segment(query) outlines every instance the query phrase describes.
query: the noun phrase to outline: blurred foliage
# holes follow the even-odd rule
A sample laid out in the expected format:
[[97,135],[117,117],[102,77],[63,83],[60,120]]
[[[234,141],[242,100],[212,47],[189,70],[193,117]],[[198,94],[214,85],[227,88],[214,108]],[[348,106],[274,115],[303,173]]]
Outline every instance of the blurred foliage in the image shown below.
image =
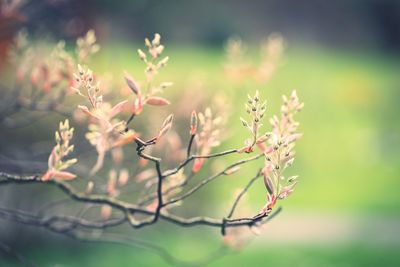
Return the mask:
[[[312,266],[337,267],[347,267],[354,266],[373,267],[378,266],[387,267],[398,266],[399,262],[398,257],[398,247],[370,247],[366,245],[354,243],[344,246],[328,245],[330,246],[313,246],[279,245],[275,246],[269,245],[260,246],[252,245],[247,249],[239,253],[233,253],[221,259],[217,260],[206,266],[214,267],[221,266],[265,266],[284,267],[291,266],[308,267]],[[85,246],[85,249],[80,248],[79,250],[72,248],[67,250],[60,246],[46,247],[37,248],[27,253],[30,258],[36,261],[39,266],[48,267],[58,266],[69,267],[94,266],[100,267],[121,266],[170,266],[159,258],[152,255],[143,250],[117,246],[96,245]],[[21,266],[11,258],[2,258],[0,264],[9,267]],[[186,251],[186,258],[192,259],[196,257],[196,251],[192,248],[189,253]],[[47,257],[42,257],[44,249]]]

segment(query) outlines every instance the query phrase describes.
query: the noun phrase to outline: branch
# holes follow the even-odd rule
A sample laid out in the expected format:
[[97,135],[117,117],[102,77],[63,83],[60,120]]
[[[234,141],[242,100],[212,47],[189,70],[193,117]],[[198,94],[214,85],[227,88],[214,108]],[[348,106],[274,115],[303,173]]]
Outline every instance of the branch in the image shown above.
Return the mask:
[[[126,222],[126,218],[116,218],[107,220],[99,221],[89,221],[82,218],[75,217],[71,216],[65,216],[55,215],[43,217],[29,213],[17,210],[9,210],[11,209],[0,208],[0,218],[24,224],[35,226],[45,227],[55,229],[59,232],[67,232],[74,229],[79,226],[84,228],[93,229],[106,229],[106,228],[118,226]],[[62,223],[67,224],[64,226],[58,226]]]
[[229,213],[228,214],[227,219],[230,219],[233,215],[235,210],[239,203],[241,199],[247,192],[254,182],[259,178],[261,174],[261,170],[259,170],[256,175],[251,179],[250,179],[248,183],[245,187],[238,195],[235,200]]
[[193,160],[196,159],[204,158],[207,159],[211,158],[218,157],[230,154],[236,153],[239,151],[236,149],[231,149],[225,151],[213,154],[205,155],[193,155],[187,158],[180,164],[176,168],[169,170],[165,171],[163,174],[164,177],[167,177],[175,174]]
[[196,135],[195,134],[191,134],[190,137],[189,143],[187,149],[187,158],[189,158],[191,153],[191,150],[194,139]]
[[[156,223],[160,215],[161,210],[163,206],[163,197],[162,192],[163,178],[164,178],[161,172],[161,167],[160,165],[161,159],[153,157],[142,152],[144,151],[145,145],[143,145],[143,143],[136,141],[137,147],[137,152],[138,156],[151,161],[154,162],[157,173],[158,178],[157,187],[157,196],[158,202],[154,216],[152,220],[143,223],[143,227],[145,225]],[[132,221],[132,217],[128,215],[130,219],[131,217],[130,221]]]
[[164,206],[166,206],[182,200],[190,196],[204,186],[215,179],[223,175],[226,175],[226,171],[236,166],[238,166],[251,161],[256,160],[263,156],[263,154],[260,154],[255,156],[244,159],[230,165],[223,170],[218,173],[211,176],[204,180],[181,196],[174,198],[173,198],[164,204]]
[[[169,263],[176,266],[203,266],[211,261],[223,256],[229,251],[223,246],[222,246],[204,258],[194,261],[183,261],[175,257],[162,247],[147,241],[136,238],[109,233],[104,233],[104,231],[100,237],[95,237],[91,234],[85,234],[85,232],[71,232],[77,227],[75,227],[80,221],[77,217],[72,220],[65,220],[61,217],[48,219],[39,217],[32,214],[15,210],[7,210],[0,208],[0,218],[15,222],[33,226],[41,227],[55,233],[63,235],[84,242],[97,242],[112,243],[121,245],[136,246],[151,251]],[[35,266],[20,255],[13,252],[9,247],[4,244],[0,243],[0,250],[2,250],[9,254],[13,255],[28,266],[33,267]],[[57,227],[55,223],[64,222],[70,223],[70,225],[66,227]]]
[[[122,212],[127,216],[127,220],[133,228],[139,228],[149,223],[147,222],[138,224],[133,221],[129,220],[129,218],[132,213],[136,213],[146,215],[151,215],[155,217],[156,216],[156,212],[142,208],[136,205],[122,201],[112,197],[101,195],[89,195],[79,192],[69,184],[63,181],[55,180],[50,180],[45,182],[40,179],[38,175],[26,176],[22,176],[0,172],[0,177],[4,177],[0,180],[0,184],[19,183],[36,183],[53,185],[58,187],[62,191],[67,194],[70,198],[83,203],[102,204],[109,205]],[[168,213],[159,212],[159,218],[174,224],[185,227],[192,227],[200,225],[216,227],[221,227],[224,222],[220,219],[215,219],[207,217],[202,217],[184,218]],[[266,214],[258,218],[249,219],[238,221],[237,219],[229,221],[226,223],[225,227],[230,227],[251,226],[256,222],[261,221],[269,216]]]

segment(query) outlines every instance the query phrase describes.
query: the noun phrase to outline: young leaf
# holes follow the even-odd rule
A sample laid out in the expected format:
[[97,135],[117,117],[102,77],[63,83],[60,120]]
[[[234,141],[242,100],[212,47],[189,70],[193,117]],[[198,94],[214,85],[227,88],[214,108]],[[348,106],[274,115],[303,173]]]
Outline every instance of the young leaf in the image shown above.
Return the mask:
[[161,137],[166,134],[171,127],[172,125],[173,118],[173,114],[170,114],[164,121],[162,126],[158,134],[157,139]]
[[160,97],[156,97],[155,96],[147,98],[146,103],[150,105],[159,106],[169,105],[170,103],[167,99]]
[[110,116],[113,117],[119,113],[123,110],[124,106],[124,105],[129,101],[126,100],[122,101],[117,104],[112,108]]
[[129,87],[136,95],[140,95],[141,93],[140,87],[136,81],[126,72],[125,73],[124,77],[126,82]]
[[197,126],[198,122],[197,122],[198,120],[196,111],[192,111],[190,125],[190,135],[195,135],[197,131]]
[[264,175],[264,182],[267,190],[270,195],[273,195],[274,189],[273,183],[272,182],[269,176],[268,175]]
[[71,180],[76,178],[76,175],[72,173],[65,171],[54,171],[52,177],[57,178],[55,179],[67,180]]

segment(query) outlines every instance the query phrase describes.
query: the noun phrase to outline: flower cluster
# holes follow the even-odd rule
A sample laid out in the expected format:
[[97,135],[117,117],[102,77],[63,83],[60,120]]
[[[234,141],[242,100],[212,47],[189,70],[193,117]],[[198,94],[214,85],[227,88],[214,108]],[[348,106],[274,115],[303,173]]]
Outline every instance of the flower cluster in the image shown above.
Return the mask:
[[251,119],[250,123],[244,119],[240,118],[243,126],[249,131],[251,135],[251,139],[246,139],[245,143],[245,147],[240,150],[240,152],[244,152],[249,153],[253,151],[254,145],[262,143],[266,141],[269,135],[268,133],[261,135],[259,134],[259,130],[262,125],[261,120],[265,114],[266,108],[266,101],[261,103],[259,96],[259,92],[257,90],[254,97],[248,96],[248,101],[245,105],[246,109],[246,112],[250,115]]
[[[103,101],[103,97],[100,93],[100,82],[94,83],[94,79],[92,70],[88,69],[84,70],[82,66],[78,64],[78,74],[74,73],[74,77],[76,82],[76,87],[72,88],[74,92],[83,97],[87,97],[90,103],[92,108],[96,108],[100,107]],[[80,108],[86,111],[87,112],[86,108]],[[81,93],[83,89],[84,93]]]
[[48,159],[48,169],[46,173],[42,176],[42,180],[45,181],[52,179],[71,180],[77,177],[72,173],[64,170],[77,162],[77,158],[73,158],[68,160],[63,159],[72,152],[73,152],[74,146],[69,144],[71,139],[73,138],[74,128],[70,128],[68,118],[64,123],[60,122],[59,126],[59,130],[55,132],[56,145],[53,149]]
[[[43,55],[43,51],[47,51],[47,47],[39,45],[36,47],[27,47],[27,34],[22,30],[16,37],[14,41],[14,45],[10,51],[13,62],[17,68],[17,81],[21,86],[28,87],[32,87],[32,89],[37,91],[37,94],[47,94],[53,91],[61,91],[63,95],[68,92],[73,87],[74,83],[73,72],[74,74],[77,58],[81,63],[83,52],[85,55],[86,62],[92,54],[96,53],[99,49],[94,32],[90,31],[82,38],[78,38],[76,46],[76,59],[65,50],[65,42],[61,41],[57,43],[50,53]],[[90,52],[87,51],[89,48]]]
[[161,93],[168,87],[172,86],[172,82],[163,82],[158,85],[154,85],[154,77],[158,74],[160,69],[166,66],[169,59],[168,56],[158,60],[164,50],[164,46],[160,44],[161,35],[155,34],[154,38],[151,42],[147,37],[145,40],[145,44],[148,49],[148,55],[140,49],[138,49],[139,58],[146,64],[145,72],[147,79],[146,84],[143,91],[139,83],[135,80],[127,73],[125,75],[125,79],[127,84],[136,96],[133,109],[133,113],[137,115],[141,113],[144,105],[146,104],[156,106],[160,106],[169,105],[170,103],[166,98],[155,96],[157,93]]
[[[220,145],[221,134],[219,129],[223,123],[222,112],[212,112],[210,108],[198,113],[194,110],[190,117],[190,125],[185,132],[190,136],[186,150],[178,133],[172,130],[168,138],[163,138],[172,128],[174,115],[168,115],[152,138],[142,139],[138,132],[130,128],[129,124],[134,118],[142,113],[144,106],[162,106],[170,104],[168,100],[157,95],[173,83],[165,82],[157,85],[154,79],[162,67],[166,65],[168,57],[161,58],[164,48],[160,41],[160,34],[155,34],[153,40],[145,39],[147,53],[138,50],[139,57],[146,64],[145,71],[147,79],[142,85],[126,72],[124,79],[134,96],[133,101],[125,100],[113,105],[105,97],[97,77],[89,68],[78,65],[72,76],[73,82],[72,91],[85,99],[87,105],[78,105],[78,110],[88,118],[88,130],[84,136],[96,150],[97,161],[90,171],[90,177],[83,195],[87,196],[93,193],[104,195],[100,215],[105,221],[112,217],[113,207],[121,209],[121,205],[127,205],[127,219],[133,226],[138,227],[154,223],[160,218],[176,220],[185,225],[199,222],[208,222],[221,227],[225,244],[237,249],[246,244],[249,239],[249,230],[257,232],[278,201],[285,198],[292,193],[297,182],[297,176],[286,176],[285,170],[294,162],[294,144],[302,135],[296,132],[299,124],[294,117],[303,107],[295,91],[288,97],[284,96],[279,116],[273,116],[270,120],[272,129],[266,133],[262,128],[268,103],[262,100],[257,90],[253,97],[249,95],[245,105],[247,118],[240,118],[242,124],[250,136],[246,138],[244,148],[232,149],[212,154],[212,149]],[[227,176],[238,172],[243,164],[264,157],[265,161],[263,167],[236,196],[229,214],[221,220],[202,218],[181,219],[172,209],[205,185],[221,176]],[[67,119],[56,133],[56,145],[49,156],[48,169],[42,177],[43,182],[52,179],[73,180],[77,175],[64,170],[76,163],[76,159],[63,160],[74,150],[70,143],[73,133]],[[191,186],[206,161],[229,154],[240,153],[251,153],[257,149],[262,150],[260,154],[240,160],[202,180],[197,185]],[[263,177],[267,198],[266,204],[256,216],[247,216],[251,209],[241,210],[236,208],[254,181]],[[265,48],[266,59],[255,69],[250,65],[249,70],[254,77],[258,75],[264,76],[275,67],[280,55],[283,41],[278,38],[270,39]],[[77,41],[77,54],[80,61],[84,61],[99,49],[93,32],[89,32],[86,36]],[[111,154],[112,163],[104,184],[95,186],[95,176],[103,167],[107,153]],[[124,146],[132,143],[136,143],[137,162],[129,167],[124,165]],[[243,57],[243,43],[232,43],[232,60]],[[136,204],[126,201],[122,193],[132,192],[132,188],[127,184],[134,186]],[[169,144],[172,150],[166,152],[167,158],[158,155],[163,144],[160,139],[165,140],[164,145]],[[118,115],[129,106],[131,101],[131,116],[125,121]],[[64,53],[64,45],[60,44],[56,53],[59,59],[68,58]],[[176,163],[180,162],[177,166],[169,169],[165,167]],[[232,217],[236,209],[239,218]],[[152,217],[142,220],[147,215]],[[238,158],[244,154],[236,154]],[[188,183],[190,188],[186,190]]]
[[[206,155],[210,153],[212,148],[220,145],[220,131],[218,128],[222,122],[222,117],[218,116],[214,117],[210,108],[206,108],[204,113],[199,112],[197,115],[193,114],[191,120],[191,132],[195,133],[195,129],[197,132],[199,127],[200,130],[195,139],[196,149],[197,155]],[[197,158],[194,162],[192,172],[196,173],[199,172],[204,163],[205,159],[203,158]],[[198,124],[197,121],[197,116],[198,118]]]
[[227,62],[224,67],[227,77],[235,81],[241,81],[250,78],[260,82],[265,82],[269,80],[279,64],[285,45],[284,39],[278,34],[272,34],[261,44],[260,53],[261,62],[257,63],[249,62],[246,57],[247,47],[240,38],[232,38],[228,40],[226,47]]
[[154,76],[155,75],[156,75],[160,69],[166,65],[169,59],[169,57],[165,57],[162,59],[158,61],[156,61],[161,55],[164,49],[164,46],[160,44],[161,37],[157,32],[151,42],[147,37],[145,40],[145,44],[148,50],[149,56],[150,54],[150,58],[149,60],[147,56],[142,50],[138,49],[138,53],[141,60],[146,63],[147,66],[145,72],[147,75],[148,80],[152,80]]
[[133,130],[125,131],[126,127],[125,121],[120,120],[116,117],[122,110],[127,101],[120,102],[114,106],[107,102],[103,102],[103,96],[100,92],[100,87],[99,82],[95,82],[92,71],[89,69],[83,69],[79,64],[78,68],[80,73],[74,75],[78,86],[78,87],[73,90],[78,94],[86,98],[90,104],[90,108],[83,105],[78,106],[82,111],[90,116],[93,122],[89,124],[89,131],[86,136],[90,143],[95,147],[98,154],[98,158],[96,164],[91,171],[91,175],[93,175],[103,166],[105,153],[111,149],[133,142],[136,137],[136,135]]
[[82,62],[87,62],[91,55],[92,55],[96,53],[100,50],[100,46],[97,43],[96,34],[95,36],[94,30],[89,30],[85,36],[83,37],[78,38],[76,42],[76,52],[79,62],[84,63]]
[[283,96],[283,104],[281,108],[281,119],[274,115],[270,120],[273,129],[268,140],[268,147],[263,147],[266,161],[263,171],[265,185],[268,193],[267,204],[263,209],[263,213],[269,213],[272,209],[278,199],[283,199],[292,193],[297,182],[297,176],[293,176],[287,177],[283,176],[285,170],[293,164],[295,152],[294,151],[295,141],[301,137],[301,134],[296,132],[299,125],[297,121],[294,120],[294,115],[302,109],[305,104],[300,102],[295,91],[293,91],[290,97]]

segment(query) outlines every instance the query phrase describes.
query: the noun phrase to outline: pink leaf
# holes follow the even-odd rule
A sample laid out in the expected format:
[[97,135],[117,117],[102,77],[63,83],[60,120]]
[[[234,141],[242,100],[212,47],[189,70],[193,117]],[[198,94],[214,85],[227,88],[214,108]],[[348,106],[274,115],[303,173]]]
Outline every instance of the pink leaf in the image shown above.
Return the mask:
[[126,82],[129,87],[136,95],[140,95],[141,94],[141,90],[140,87],[136,81],[126,72],[124,77],[126,81]]
[[57,179],[66,180],[72,180],[76,178],[76,175],[72,173],[65,171],[54,171],[53,173],[53,177]]
[[88,115],[93,117],[97,119],[99,119],[99,117],[93,113],[88,109],[88,107],[82,105],[78,105],[78,108]]
[[284,187],[282,189],[278,196],[278,199],[284,199],[290,195],[294,190],[294,186],[296,185],[296,182],[292,184]]
[[133,113],[137,115],[140,114],[143,108],[143,100],[141,95],[139,94],[137,98],[135,100],[134,104]]
[[123,101],[122,101],[117,104],[112,108],[111,113],[111,118],[118,114],[123,110],[124,106],[124,105],[129,101],[125,100]]
[[149,97],[148,99],[147,97],[146,103],[150,105],[158,106],[162,106],[169,105],[170,103],[167,99],[160,97]]
[[264,180],[265,186],[268,192],[268,193],[272,195],[274,191],[274,187],[272,182],[269,176],[264,174]]
[[158,139],[168,132],[169,130],[172,126],[173,118],[173,114],[170,114],[164,121],[162,126],[159,132],[157,137],[156,138]]
[[113,148],[126,145],[135,141],[138,136],[136,133],[132,132],[133,133],[130,133],[120,136],[117,140],[112,143],[111,147]]
[[57,155],[56,150],[54,147],[48,159],[48,169],[52,169],[54,166],[57,160]]

